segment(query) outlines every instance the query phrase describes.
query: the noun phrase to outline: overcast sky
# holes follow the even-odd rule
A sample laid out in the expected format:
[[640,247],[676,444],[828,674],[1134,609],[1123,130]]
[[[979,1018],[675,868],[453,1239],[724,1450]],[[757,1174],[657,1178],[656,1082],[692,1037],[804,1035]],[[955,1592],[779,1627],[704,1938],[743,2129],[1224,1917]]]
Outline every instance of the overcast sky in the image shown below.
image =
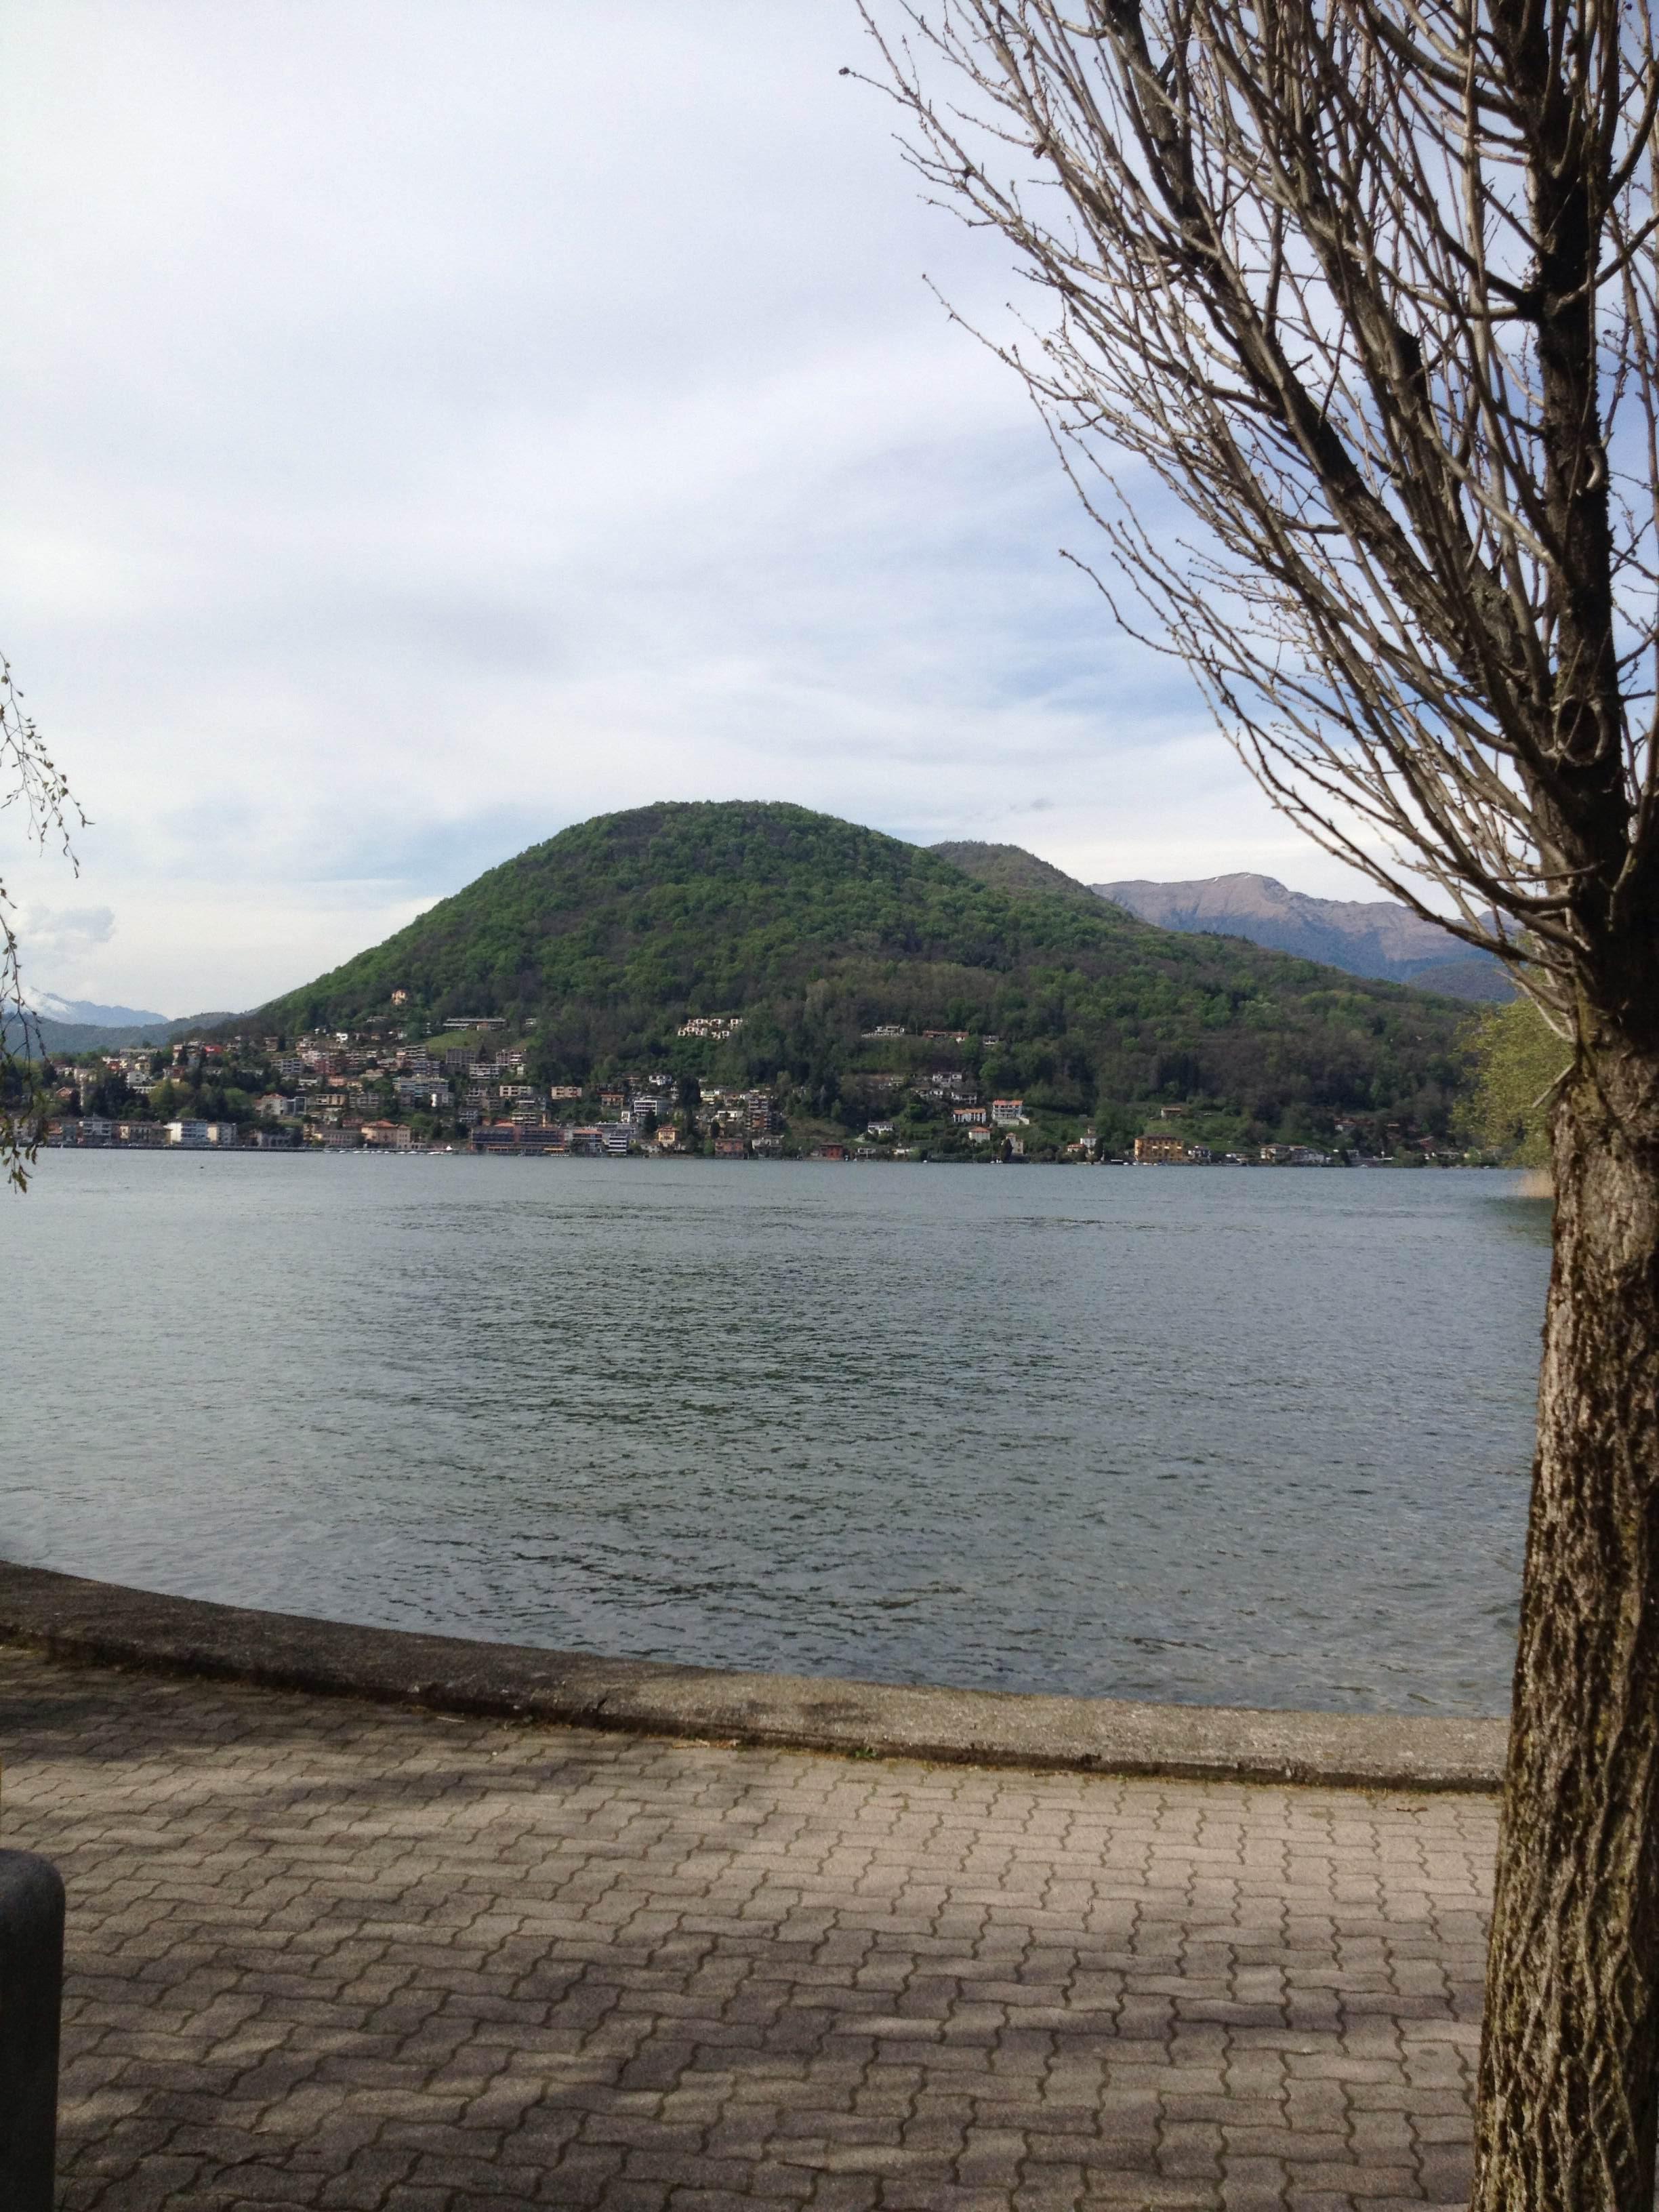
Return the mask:
[[1179,676],[1115,635],[1102,602],[1057,551],[1090,538],[1019,387],[943,314],[923,276],[992,329],[1020,288],[995,246],[920,203],[884,102],[837,70],[871,64],[850,0],[10,0],[0,20],[6,222],[0,228],[0,644],[90,815],[80,872],[3,853],[23,890],[32,981],[66,995],[185,1011],[249,1005],[367,946],[489,865],[589,815],[661,798],[787,798],[924,842],[962,836],[1020,842],[1085,879],[1261,869],[1308,890],[1366,894],[1267,808]]

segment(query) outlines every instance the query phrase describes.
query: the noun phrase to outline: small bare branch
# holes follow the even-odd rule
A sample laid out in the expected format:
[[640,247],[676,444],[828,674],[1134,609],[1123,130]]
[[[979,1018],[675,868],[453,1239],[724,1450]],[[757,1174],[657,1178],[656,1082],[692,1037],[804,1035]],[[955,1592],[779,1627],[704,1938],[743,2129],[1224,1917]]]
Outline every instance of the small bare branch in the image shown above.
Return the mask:
[[[40,1039],[24,993],[21,947],[15,927],[15,906],[4,878],[0,876],[0,1172],[18,1192],[25,1189],[40,1139],[41,1122],[34,1072]],[[26,840],[41,848],[56,841],[77,873],[71,832],[87,823],[63,773],[50,754],[14,683],[9,665],[0,656],[0,814],[16,808],[21,814]]]

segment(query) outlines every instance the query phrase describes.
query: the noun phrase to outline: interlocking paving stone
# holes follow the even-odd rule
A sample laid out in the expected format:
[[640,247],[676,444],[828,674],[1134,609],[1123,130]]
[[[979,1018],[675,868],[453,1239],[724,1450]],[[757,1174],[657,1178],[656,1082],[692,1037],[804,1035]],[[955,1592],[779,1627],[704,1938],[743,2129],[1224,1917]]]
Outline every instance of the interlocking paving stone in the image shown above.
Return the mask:
[[1495,1809],[1492,1799],[1010,1772],[626,1737],[67,1665],[0,1649],[1,1837],[57,1861],[70,1895],[60,2159],[65,2212],[495,2211],[520,2204],[636,2212],[717,2212],[757,2204],[824,2212],[1076,2212],[1087,2208],[1324,2212],[1463,2202]]

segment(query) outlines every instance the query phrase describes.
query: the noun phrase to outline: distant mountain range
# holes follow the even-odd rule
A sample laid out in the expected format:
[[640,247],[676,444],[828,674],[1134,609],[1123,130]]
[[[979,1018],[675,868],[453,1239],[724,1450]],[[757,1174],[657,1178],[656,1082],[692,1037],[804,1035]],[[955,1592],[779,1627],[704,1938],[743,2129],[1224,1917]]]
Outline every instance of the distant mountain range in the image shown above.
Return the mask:
[[65,999],[52,992],[36,992],[32,998],[32,1009],[37,1016],[61,1023],[105,1027],[141,1027],[159,1029],[167,1026],[173,1018],[154,1010]]
[[[149,1043],[161,1045],[208,1024],[222,1023],[231,1017],[222,1010],[175,1019],[152,1010],[66,999],[55,993],[41,991],[32,994],[31,1041],[46,1052],[66,1054]],[[15,1045],[19,1024],[15,1015],[9,1015],[4,1027],[7,1044]]]
[[1395,901],[1330,901],[1293,891],[1275,879],[1252,872],[1170,884],[1135,880],[1092,884],[1094,892],[1147,922],[1173,931],[1240,938],[1360,976],[1410,984],[1443,994],[1474,1000],[1508,1000],[1516,993],[1500,962],[1463,944]]

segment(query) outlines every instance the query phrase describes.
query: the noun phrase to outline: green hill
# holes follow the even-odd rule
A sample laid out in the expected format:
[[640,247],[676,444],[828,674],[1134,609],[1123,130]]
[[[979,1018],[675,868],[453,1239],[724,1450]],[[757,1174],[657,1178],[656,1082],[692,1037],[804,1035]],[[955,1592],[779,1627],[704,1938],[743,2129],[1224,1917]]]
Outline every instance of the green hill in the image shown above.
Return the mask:
[[1016,896],[1042,892],[1060,898],[1071,906],[1097,917],[1104,902],[1090,887],[1021,848],[1008,844],[965,841],[940,842],[927,849],[994,889]]
[[[264,1026],[281,1033],[407,1022],[434,1034],[467,1013],[502,1016],[535,1037],[538,1073],[556,1081],[655,1065],[721,1080],[781,1081],[822,1113],[845,1099],[856,1117],[866,1075],[955,1058],[996,1091],[1020,1091],[1053,1114],[1093,1114],[1121,1133],[1165,1102],[1197,1103],[1255,1130],[1317,1132],[1340,1115],[1379,1116],[1440,1128],[1461,1072],[1466,1011],[1416,992],[1349,976],[1235,941],[1179,935],[1138,921],[1016,847],[951,847],[932,851],[792,805],[656,805],[580,823],[488,872],[384,943],[260,1010]],[[688,1016],[742,1013],[744,1028],[726,1042],[677,1036]],[[973,1033],[969,1046],[868,1036],[882,1025]]]

